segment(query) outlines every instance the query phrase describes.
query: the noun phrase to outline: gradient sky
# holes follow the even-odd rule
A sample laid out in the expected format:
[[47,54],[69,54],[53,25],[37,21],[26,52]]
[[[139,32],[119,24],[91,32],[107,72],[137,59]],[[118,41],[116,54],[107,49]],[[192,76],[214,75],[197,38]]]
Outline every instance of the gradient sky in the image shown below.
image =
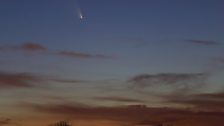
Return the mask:
[[[224,124],[222,118],[224,114],[224,78],[224,31],[223,24],[224,0],[219,0],[0,0],[0,126],[45,126],[59,120],[67,120],[77,126],[86,126],[91,125],[100,126],[104,125],[113,126],[154,126],[160,123],[185,126],[211,126]],[[78,15],[79,9],[84,17],[82,20]]]

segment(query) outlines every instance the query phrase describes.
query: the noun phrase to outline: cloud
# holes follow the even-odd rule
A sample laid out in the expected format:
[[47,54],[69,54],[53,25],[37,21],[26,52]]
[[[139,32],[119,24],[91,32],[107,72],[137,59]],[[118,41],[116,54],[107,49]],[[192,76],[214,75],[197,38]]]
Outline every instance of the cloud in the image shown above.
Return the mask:
[[102,101],[108,101],[121,102],[136,103],[143,103],[144,101],[138,99],[128,98],[123,97],[111,96],[105,96],[103,97],[94,97],[94,99]]
[[65,117],[66,118],[72,118],[78,120],[88,121],[95,120],[103,120],[116,121],[128,123],[134,125],[138,125],[142,124],[147,125],[170,124],[182,124],[188,125],[192,123],[193,122],[199,126],[205,126],[203,125],[206,121],[207,126],[214,124],[218,124],[216,123],[222,124],[224,123],[222,118],[223,118],[224,113],[222,112],[202,112],[204,111],[198,112],[192,111],[188,109],[163,108],[156,108],[148,107],[144,105],[117,106],[108,107],[98,106],[83,106],[75,104],[65,102],[61,104],[25,104],[25,107],[30,109],[34,111],[35,112],[40,112],[56,116],[56,115]]
[[163,123],[165,123],[165,120],[164,122],[162,121],[155,121],[149,120],[146,120],[139,122],[135,125],[146,126],[163,126]]
[[57,79],[59,78],[56,79],[52,78],[51,80],[56,82],[63,83],[80,83],[87,82],[89,81],[81,80],[77,80],[63,79]]
[[43,75],[38,75],[31,73],[20,73],[4,72],[0,72],[0,89],[3,88],[9,88],[16,87],[20,88],[31,87],[36,87],[35,83],[36,84],[40,84],[44,82],[48,83],[47,82],[49,81],[63,83],[75,83],[86,82],[83,80],[76,80],[62,79],[59,77],[51,77]]
[[34,52],[39,51],[47,51],[47,48],[42,45],[35,43],[30,42],[26,42],[18,45],[6,46],[1,46],[0,49],[2,51],[23,51],[32,52],[36,51]]
[[3,87],[31,87],[33,86],[32,83],[39,82],[43,81],[42,80],[41,78],[35,75],[27,73],[14,73],[0,72],[0,88]]
[[178,87],[187,88],[190,86],[198,85],[199,84],[203,84],[208,75],[209,74],[201,73],[161,73],[159,74],[144,74],[138,75],[128,80],[128,82],[132,83],[132,86],[135,88],[144,88],[154,86],[163,86],[161,85],[170,86]]
[[53,115],[57,114],[60,115],[71,116],[77,119],[98,119],[115,120],[119,121],[120,120],[137,120],[148,119],[149,116],[155,114],[155,112],[167,112],[171,110],[153,108],[149,108],[144,105],[135,105],[127,106],[107,107],[98,107],[83,105],[68,103],[64,103],[62,104],[44,104],[40,105],[34,104],[27,104],[26,107],[29,107],[36,111],[53,114]]
[[190,107],[191,108],[198,110],[215,111],[224,111],[224,107],[223,109],[224,103],[224,93],[222,92],[218,93],[208,93],[198,94],[184,95],[172,96],[168,98],[168,102],[174,103]]
[[187,40],[188,43],[193,43],[191,44],[199,45],[210,46],[219,45],[219,43],[214,41],[198,40],[197,40],[191,39],[193,40]]
[[81,52],[73,51],[52,51],[48,49],[48,48],[43,45],[36,43],[30,42],[26,42],[18,45],[16,45],[0,46],[0,51],[24,51],[26,53],[38,53],[43,52],[40,54],[44,54],[42,53],[49,55],[60,56],[73,58],[90,59],[94,59],[92,58],[99,59],[111,59],[115,58],[112,56],[97,54],[93,54]]
[[0,126],[2,126],[10,124],[12,121],[12,120],[8,118],[6,119],[0,119]]
[[221,92],[217,93],[207,93],[194,95],[197,97],[201,98],[205,98],[217,100],[224,100],[224,92]]
[[23,50],[26,51],[47,51],[47,48],[42,45],[30,42],[26,42],[28,43],[23,43],[22,45],[18,46],[18,48]]
[[57,52],[56,55],[69,57],[76,58],[90,58],[105,59],[109,59],[114,58],[112,56],[100,55],[96,54],[98,55],[92,54],[79,52],[69,51],[59,51],[61,52]]

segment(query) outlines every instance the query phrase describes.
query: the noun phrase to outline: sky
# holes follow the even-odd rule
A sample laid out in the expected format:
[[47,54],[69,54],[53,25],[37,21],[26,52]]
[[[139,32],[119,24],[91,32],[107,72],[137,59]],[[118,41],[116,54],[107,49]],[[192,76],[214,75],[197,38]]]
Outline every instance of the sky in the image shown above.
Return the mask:
[[223,118],[224,114],[224,36],[223,21],[224,1],[220,0],[0,0],[0,126],[47,126],[58,121],[63,120],[70,122],[74,126],[101,126],[105,125],[112,126],[158,126],[162,123],[166,126],[211,126],[224,124]]

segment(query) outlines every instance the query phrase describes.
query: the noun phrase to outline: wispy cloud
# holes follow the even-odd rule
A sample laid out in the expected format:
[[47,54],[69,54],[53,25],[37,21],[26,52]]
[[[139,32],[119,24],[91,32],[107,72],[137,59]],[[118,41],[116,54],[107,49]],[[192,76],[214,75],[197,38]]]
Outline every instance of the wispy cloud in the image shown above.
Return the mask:
[[56,78],[58,79],[54,78],[51,78],[52,81],[63,83],[78,83],[89,82],[85,80],[76,80],[72,79],[74,80],[70,79],[60,79]]
[[13,121],[11,119],[7,118],[5,119],[0,119],[0,126],[4,126],[9,124]]
[[203,81],[207,78],[208,74],[204,73],[162,73],[158,74],[143,74],[135,76],[127,81],[133,84],[133,87],[139,88],[143,88],[147,87],[156,86],[166,85],[171,86],[181,86],[185,87],[197,84],[201,84],[205,82]]
[[46,46],[36,43],[30,42],[26,42],[18,45],[12,45],[0,46],[0,51],[12,51],[10,52],[19,51],[24,51],[26,53],[39,53],[44,54],[42,53],[49,55],[60,56],[73,58],[88,59],[112,59],[115,57],[106,55],[98,54],[93,54],[81,52],[75,51],[53,51],[49,50]]
[[58,77],[53,77],[42,75],[38,75],[31,73],[25,73],[7,72],[0,72],[0,89],[3,88],[11,88],[15,87],[19,88],[32,87],[42,86],[41,83],[45,83],[46,84],[51,81],[51,82],[68,83],[77,83],[86,82],[88,81],[80,80],[65,79]]
[[0,88],[3,87],[31,87],[33,86],[32,83],[40,82],[43,80],[40,77],[32,74],[26,73],[14,73],[0,72]]
[[3,51],[27,51],[31,52],[38,51],[47,51],[47,48],[42,45],[35,43],[30,42],[27,42],[23,43],[19,45],[13,45],[9,46],[11,45],[4,46],[0,46],[0,50]]
[[144,101],[137,99],[129,98],[125,97],[111,96],[105,96],[103,97],[94,97],[94,99],[102,101],[108,101],[121,102],[136,103],[143,103]]
[[209,93],[199,94],[183,95],[179,94],[178,96],[172,96],[168,98],[167,98],[169,102],[178,104],[187,106],[197,110],[215,111],[224,111],[223,107],[224,105],[224,93],[222,92],[218,93]]
[[94,58],[105,59],[109,59],[114,58],[112,56],[102,55],[100,55],[96,54],[98,55],[92,54],[79,52],[69,51],[59,51],[61,52],[57,52],[56,55],[69,57],[76,58]]
[[197,45],[210,46],[219,45],[219,43],[214,41],[201,40],[189,39],[191,40],[186,40],[186,42]]
[[21,45],[18,46],[18,49],[21,49],[25,51],[47,51],[48,49],[42,45],[36,43],[28,42],[26,43],[25,43]]

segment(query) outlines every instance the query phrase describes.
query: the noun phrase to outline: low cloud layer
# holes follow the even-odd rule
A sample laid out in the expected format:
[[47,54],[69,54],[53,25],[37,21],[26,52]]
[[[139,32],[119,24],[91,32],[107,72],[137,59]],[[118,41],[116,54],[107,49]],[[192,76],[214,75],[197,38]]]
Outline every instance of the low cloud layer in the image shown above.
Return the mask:
[[224,93],[222,92],[218,93],[210,93],[198,94],[184,95],[174,96],[167,98],[168,100],[168,102],[175,103],[181,105],[187,106],[193,109],[197,110],[214,111],[224,111],[224,107],[223,109],[224,103]]
[[[63,103],[61,104],[25,104],[26,108],[30,108],[35,112],[41,112],[47,114],[51,114],[55,116],[63,116],[66,118],[72,118],[76,120],[90,121],[93,120],[101,120],[116,121],[128,123],[130,125],[149,125],[170,124],[175,125],[179,124],[179,125],[183,124],[187,125],[192,124],[193,121],[197,126],[206,126],[218,124],[224,124],[223,120],[222,122],[222,117],[224,116],[224,112],[204,112],[202,111],[198,112],[192,111],[188,109],[163,108],[153,108],[142,105],[118,106],[111,107],[81,106],[76,104],[68,103]],[[203,125],[206,124],[208,125]]]
[[0,126],[4,126],[10,124],[12,120],[8,118],[4,119],[0,119]]
[[113,96],[104,96],[102,97],[94,97],[95,100],[104,101],[120,102],[133,103],[143,103],[144,101],[137,99],[123,97]]
[[75,104],[67,103],[69,104],[58,104],[54,105],[50,104],[39,105],[35,104],[27,104],[26,108],[27,107],[31,108],[35,111],[43,112],[44,113],[48,113],[56,115],[61,115],[74,117],[76,119],[98,119],[122,121],[132,121],[130,120],[137,121],[142,121],[148,119],[151,115],[152,119],[154,116],[158,116],[162,113],[166,114],[171,113],[173,113],[186,112],[182,110],[159,108],[149,108],[144,105],[135,105],[127,106],[107,107],[100,107],[86,106],[82,106]]

